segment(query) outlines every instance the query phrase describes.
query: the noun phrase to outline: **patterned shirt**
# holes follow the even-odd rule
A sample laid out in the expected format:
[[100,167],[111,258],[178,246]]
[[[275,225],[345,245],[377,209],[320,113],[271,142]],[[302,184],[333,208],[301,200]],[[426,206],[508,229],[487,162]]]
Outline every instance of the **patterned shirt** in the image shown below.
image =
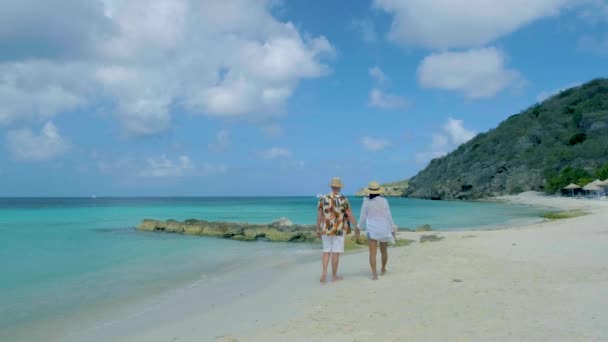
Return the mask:
[[330,193],[321,197],[318,204],[318,210],[322,211],[323,217],[321,225],[323,235],[334,236],[342,236],[347,213],[350,208],[350,204],[345,196],[341,194],[336,194]]

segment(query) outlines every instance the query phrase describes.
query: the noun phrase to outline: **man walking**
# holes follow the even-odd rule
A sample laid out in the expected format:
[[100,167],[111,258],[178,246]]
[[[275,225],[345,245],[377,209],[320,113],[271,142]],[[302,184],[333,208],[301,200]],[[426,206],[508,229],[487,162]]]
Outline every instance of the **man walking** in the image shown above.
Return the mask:
[[318,205],[317,222],[317,235],[322,239],[323,247],[323,254],[322,261],[323,269],[320,281],[323,285],[327,280],[327,272],[330,256],[332,261],[332,281],[337,281],[342,280],[342,277],[337,275],[340,254],[344,252],[344,235],[350,232],[345,231],[345,224],[347,219],[356,229],[356,235],[359,236],[359,228],[356,221],[347,198],[339,192],[344,188],[340,178],[333,177],[330,184],[331,192],[326,195],[320,197]]

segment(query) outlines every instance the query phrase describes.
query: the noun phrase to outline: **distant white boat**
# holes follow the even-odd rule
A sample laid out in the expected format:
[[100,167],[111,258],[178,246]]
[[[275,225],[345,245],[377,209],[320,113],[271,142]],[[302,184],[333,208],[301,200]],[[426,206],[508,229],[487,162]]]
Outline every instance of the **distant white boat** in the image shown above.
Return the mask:
[[94,195],[91,196],[92,199],[96,199],[98,197]]
[[320,193],[316,195],[316,198],[320,198],[324,196],[325,195]]

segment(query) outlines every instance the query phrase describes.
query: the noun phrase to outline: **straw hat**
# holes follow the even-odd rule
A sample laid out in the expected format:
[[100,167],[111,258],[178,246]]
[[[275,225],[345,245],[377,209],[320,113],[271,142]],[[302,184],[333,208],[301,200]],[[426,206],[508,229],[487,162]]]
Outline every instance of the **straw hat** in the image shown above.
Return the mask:
[[330,187],[335,188],[342,188],[344,187],[342,182],[340,178],[339,177],[336,177],[332,178],[330,183]]
[[385,189],[382,187],[381,187],[379,183],[375,181],[371,181],[373,182],[370,182],[366,191],[369,194],[374,194],[378,195],[384,193]]

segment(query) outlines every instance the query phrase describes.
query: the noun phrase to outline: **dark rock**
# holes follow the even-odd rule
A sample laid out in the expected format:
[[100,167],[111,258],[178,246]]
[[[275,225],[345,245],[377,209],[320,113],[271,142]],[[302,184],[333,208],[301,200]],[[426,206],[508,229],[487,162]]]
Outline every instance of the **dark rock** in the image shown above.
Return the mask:
[[425,224],[423,225],[418,227],[415,231],[418,232],[422,232],[431,231],[433,230],[431,226],[427,224]]
[[420,238],[420,243],[430,242],[434,242],[439,241],[443,239],[444,238],[436,235],[422,235]]
[[174,220],[160,221],[145,219],[136,229],[143,231],[153,231],[193,235],[217,237],[242,241],[254,241],[260,238],[264,238],[270,241],[297,242],[307,242],[316,240],[315,227],[312,225],[297,225],[287,219],[283,218],[268,224],[258,224],[223,222],[212,222],[201,220],[191,219],[181,222]]

